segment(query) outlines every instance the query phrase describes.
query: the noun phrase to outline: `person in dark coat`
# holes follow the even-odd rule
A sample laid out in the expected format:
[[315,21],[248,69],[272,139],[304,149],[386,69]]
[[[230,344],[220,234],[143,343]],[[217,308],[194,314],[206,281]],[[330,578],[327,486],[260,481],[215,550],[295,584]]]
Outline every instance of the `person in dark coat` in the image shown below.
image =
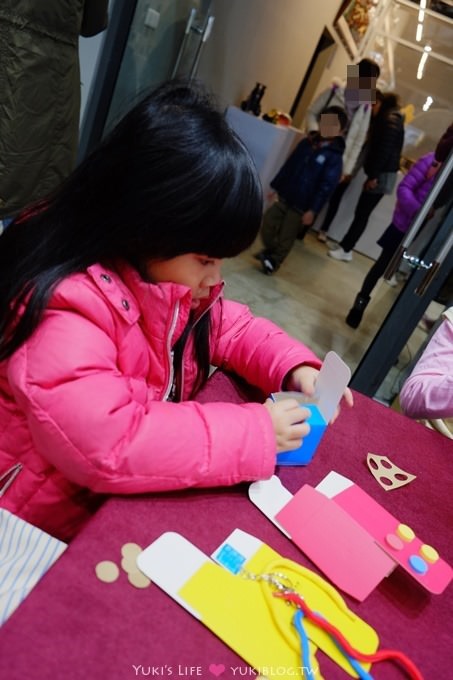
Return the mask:
[[377,242],[382,249],[381,254],[370,269],[363,282],[360,291],[356,297],[353,305],[346,318],[346,323],[353,328],[357,328],[361,321],[365,310],[370,300],[371,293],[380,278],[384,273],[394,254],[412,223],[413,219],[425,201],[433,185],[435,178],[429,171],[434,159],[434,153],[428,153],[417,161],[398,185],[397,194],[397,202],[393,214],[392,221]]
[[391,93],[383,93],[379,110],[373,121],[364,162],[364,170],[367,176],[364,186],[355,210],[354,218],[348,230],[337,248],[327,253],[334,259],[345,261],[351,261],[353,248],[365,230],[368,223],[369,217],[384,195],[393,193],[396,182],[404,139],[404,119],[399,110],[399,100],[398,95]]
[[297,237],[302,238],[313,223],[316,217],[333,192],[342,174],[342,157],[345,146],[343,132],[347,124],[347,115],[341,107],[333,106],[328,108],[321,114],[320,133],[311,133],[299,143],[271,183],[271,187],[278,195],[278,200],[265,212],[261,232],[264,249],[254,257],[260,260],[264,273],[271,274],[277,270],[289,253]]
[[8,221],[20,213],[27,205],[45,197],[70,173],[76,163],[80,108],[80,95],[79,36],[93,36],[106,28],[108,0],[1,0],[0,15],[0,149],[0,220]]

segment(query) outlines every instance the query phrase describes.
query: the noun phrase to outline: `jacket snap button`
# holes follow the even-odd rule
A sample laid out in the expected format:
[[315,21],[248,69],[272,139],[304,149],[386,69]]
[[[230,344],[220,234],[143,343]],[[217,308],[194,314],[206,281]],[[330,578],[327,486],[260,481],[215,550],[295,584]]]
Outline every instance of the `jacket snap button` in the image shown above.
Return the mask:
[[103,281],[105,281],[109,283],[111,282],[111,277],[109,275],[105,274],[101,274],[100,277]]
[[122,302],[122,306],[127,310],[131,309],[130,308],[130,305],[128,301],[125,299],[123,299]]

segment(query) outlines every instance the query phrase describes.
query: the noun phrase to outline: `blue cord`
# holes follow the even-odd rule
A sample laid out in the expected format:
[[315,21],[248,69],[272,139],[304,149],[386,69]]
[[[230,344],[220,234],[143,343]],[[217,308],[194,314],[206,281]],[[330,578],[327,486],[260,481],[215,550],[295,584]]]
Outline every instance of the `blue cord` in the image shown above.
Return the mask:
[[309,640],[302,622],[304,615],[301,609],[297,609],[293,617],[293,623],[299,636],[301,644],[301,653],[302,665],[305,677],[310,677],[313,675],[313,670],[311,666],[310,659]]
[[348,655],[340,644],[333,638],[331,638],[335,645],[338,649],[345,657],[348,661],[353,669],[362,680],[373,680],[373,678],[363,667],[358,660]]
[[[356,672],[360,679],[365,680],[373,680],[373,678],[363,667],[358,660],[348,655],[344,649],[336,639],[336,638],[331,635],[330,634],[330,638],[337,648],[343,655],[347,659],[351,666]],[[324,618],[319,612],[315,612],[319,617]]]

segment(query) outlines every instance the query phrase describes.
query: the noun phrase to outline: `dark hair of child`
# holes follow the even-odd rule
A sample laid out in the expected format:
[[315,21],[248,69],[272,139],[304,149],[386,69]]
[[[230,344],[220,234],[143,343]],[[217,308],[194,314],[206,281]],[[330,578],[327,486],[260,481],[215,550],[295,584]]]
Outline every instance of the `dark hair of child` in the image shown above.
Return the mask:
[[[259,230],[262,211],[262,194],[258,173],[244,145],[230,128],[210,97],[200,85],[172,82],[160,87],[130,111],[93,153],[85,159],[55,194],[23,214],[0,236],[0,359],[5,359],[17,350],[37,327],[54,288],[64,278],[97,262],[112,266],[120,258],[133,265],[143,276],[145,261],[152,259],[169,259],[186,253],[197,253],[216,258],[233,257],[251,245]],[[206,365],[209,319],[207,314],[205,323],[197,325],[197,358],[204,378],[210,367]]]
[[339,123],[340,125],[341,131],[344,131],[348,124],[348,117],[345,111],[341,106],[333,105],[326,108],[322,113],[324,114],[328,113],[329,114],[334,114],[338,116]]

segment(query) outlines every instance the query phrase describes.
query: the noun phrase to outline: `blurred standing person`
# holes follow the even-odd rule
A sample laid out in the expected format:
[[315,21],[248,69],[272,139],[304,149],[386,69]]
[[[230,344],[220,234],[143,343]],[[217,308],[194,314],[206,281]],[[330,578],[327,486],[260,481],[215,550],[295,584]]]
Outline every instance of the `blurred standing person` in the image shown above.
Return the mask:
[[352,250],[365,230],[368,223],[369,217],[384,195],[392,193],[395,187],[404,139],[404,119],[399,110],[399,99],[396,93],[384,93],[379,109],[371,129],[364,162],[364,169],[367,176],[355,210],[353,221],[338,247],[328,253],[331,258],[348,262],[352,260]]
[[[429,178],[435,176],[443,163],[448,159],[453,147],[453,121],[442,135],[437,144],[434,154],[434,158],[428,173]],[[433,205],[434,209],[443,208],[449,203],[453,194],[453,172],[450,172],[435,200]],[[453,271],[451,271],[438,293],[435,300],[449,308],[453,303]],[[437,319],[432,319],[425,315],[421,319],[421,324],[428,332],[434,325]]]
[[75,165],[78,142],[80,103],[79,35],[87,37],[95,35],[106,28],[108,0],[2,0],[0,10],[0,188],[0,218],[5,225],[29,204],[45,197],[69,174]]
[[435,179],[435,175],[430,172],[435,153],[431,152],[420,158],[412,167],[400,183],[397,190],[397,202],[393,214],[392,221],[377,242],[382,249],[381,254],[370,269],[363,282],[360,290],[356,297],[353,305],[346,318],[346,323],[353,328],[357,328],[361,321],[365,310],[370,300],[370,295],[381,276],[382,277],[394,254],[412,223],[413,219],[427,198]]
[[263,272],[269,275],[277,271],[293,247],[296,238],[303,239],[306,233],[339,181],[342,171],[342,157],[344,149],[343,131],[347,123],[347,115],[341,107],[330,106],[321,114],[320,131],[303,138],[281,168],[271,183],[271,188],[277,192],[278,200],[264,213],[261,234],[264,249],[255,255],[256,259],[260,260]]
[[348,65],[347,70],[347,78],[345,87],[335,84],[320,94],[318,98],[310,105],[306,115],[306,129],[308,133],[318,130],[320,114],[330,105],[340,106],[345,110],[348,116],[349,122],[345,140],[345,151],[343,157],[343,171],[341,179],[330,199],[327,212],[318,236],[319,240],[325,242],[327,238],[326,234],[336,214],[344,193],[355,175],[361,166],[363,157],[362,151],[367,137],[372,111],[372,106],[376,100],[376,83],[380,73],[380,69],[377,63],[370,59],[364,58],[356,65]]

